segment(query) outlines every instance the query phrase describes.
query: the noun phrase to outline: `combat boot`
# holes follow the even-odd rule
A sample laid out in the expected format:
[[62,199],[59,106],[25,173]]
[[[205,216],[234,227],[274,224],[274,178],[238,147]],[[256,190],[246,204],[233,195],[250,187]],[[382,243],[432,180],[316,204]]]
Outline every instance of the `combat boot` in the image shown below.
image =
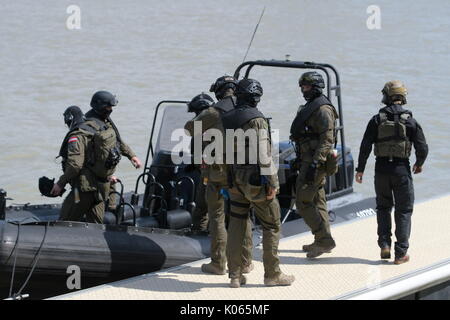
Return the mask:
[[388,246],[382,248],[380,253],[381,259],[390,259],[391,257],[391,248]]
[[309,259],[315,258],[323,254],[324,253],[330,253],[332,249],[333,249],[337,246],[336,245],[334,241],[332,243],[324,245],[322,244],[317,244],[311,247],[310,251],[307,254],[307,258],[311,258]]
[[408,256],[410,255],[406,255],[400,258],[395,257],[394,264],[398,265],[401,264],[408,262],[410,257]]
[[242,273],[247,274],[251,272],[254,268],[254,267],[253,263],[250,263],[250,264],[242,268]]
[[267,286],[289,286],[295,281],[295,277],[292,275],[287,275],[283,273],[280,274],[280,275],[270,278],[264,278],[264,284]]
[[241,285],[245,285],[247,280],[245,276],[242,275],[238,278],[232,278],[230,282],[230,287],[233,288],[239,288]]
[[[306,252],[308,252],[312,250],[314,246],[318,245],[316,244],[318,243],[314,242],[313,243],[305,245],[303,245],[302,250]],[[327,251],[326,253],[331,253],[331,251]]]
[[224,269],[222,269],[216,265],[212,263],[208,263],[210,264],[203,264],[201,267],[202,272],[207,273],[219,275],[224,275],[226,274],[226,270]]

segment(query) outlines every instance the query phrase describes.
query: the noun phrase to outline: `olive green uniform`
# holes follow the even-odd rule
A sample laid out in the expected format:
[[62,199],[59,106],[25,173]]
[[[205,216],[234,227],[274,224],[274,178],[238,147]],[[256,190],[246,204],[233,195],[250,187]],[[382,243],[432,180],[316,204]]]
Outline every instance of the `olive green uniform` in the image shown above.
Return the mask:
[[[115,184],[111,183],[110,187],[108,203],[108,209],[112,211],[114,211],[117,207],[117,199],[118,195],[116,193],[117,189],[116,191]],[[136,156],[136,155],[128,145],[121,140],[119,142],[119,147],[121,154],[125,156],[130,160],[134,157]]]
[[[64,173],[59,179],[57,183],[62,188],[69,182],[73,188],[64,201],[61,210],[60,220],[79,221],[86,215],[86,222],[103,223],[103,219],[105,210],[105,200],[109,199],[110,183],[107,178],[100,178],[96,171],[97,164],[94,166],[88,164],[97,150],[93,140],[93,133],[83,129],[78,129],[68,135],[67,158],[63,159],[64,163]],[[129,146],[120,141],[120,152],[124,155],[131,159],[135,155],[132,151]],[[110,123],[106,122],[106,130],[111,134],[116,135]],[[86,121],[85,124],[95,126],[91,121]]]
[[[249,228],[250,221],[248,218],[250,207],[253,207],[256,216],[261,223],[263,230],[263,261],[265,273],[265,278],[275,278],[281,275],[281,271],[279,266],[278,247],[281,223],[280,220],[280,209],[278,201],[276,197],[271,200],[267,200],[267,187],[269,186],[275,189],[279,189],[278,175],[275,173],[271,175],[260,176],[260,169],[267,166],[273,166],[271,155],[271,143],[269,138],[265,141],[259,141],[260,144],[267,144],[268,157],[270,158],[271,164],[263,164],[258,160],[258,164],[242,165],[230,165],[232,171],[233,181],[233,187],[229,190],[231,202],[230,223],[229,221],[227,252],[229,275],[230,279],[242,277],[242,270],[245,265],[242,256],[246,236],[246,232]],[[242,130],[253,129],[257,132],[262,129],[269,131],[267,121],[263,118],[259,117],[249,121],[242,126]],[[246,155],[250,154],[248,145],[246,145]],[[264,177],[265,182],[261,183],[261,177]]]
[[[207,180],[205,196],[208,210],[209,230],[211,238],[211,263],[221,269],[225,271],[226,263],[226,257],[227,233],[225,226],[224,198],[220,190],[228,188],[227,173],[226,165],[222,164],[202,165],[202,181]],[[185,128],[193,137],[194,131],[194,122],[199,120],[202,124],[202,133],[209,129],[217,129],[225,136],[220,117],[220,113],[215,107],[209,107],[201,112],[198,116],[186,123]],[[252,239],[252,226],[249,217],[245,232],[245,244],[242,253],[242,258],[245,266],[250,265],[252,260],[252,250],[253,246]],[[200,219],[194,215],[194,222]],[[208,141],[204,143],[208,145]],[[247,208],[247,214],[249,209]]]
[[[327,105],[322,105],[304,122],[309,130],[309,134],[294,140],[297,146],[297,155],[300,159],[300,164],[299,173],[296,183],[296,207],[299,213],[310,228],[315,237],[315,243],[322,246],[331,246],[335,244],[331,234],[324,186],[326,181],[326,169],[325,165],[327,158],[333,150],[333,146],[335,142],[335,122],[337,114],[333,106]],[[310,182],[306,181],[305,176],[309,167],[315,161],[318,165],[314,179]]]

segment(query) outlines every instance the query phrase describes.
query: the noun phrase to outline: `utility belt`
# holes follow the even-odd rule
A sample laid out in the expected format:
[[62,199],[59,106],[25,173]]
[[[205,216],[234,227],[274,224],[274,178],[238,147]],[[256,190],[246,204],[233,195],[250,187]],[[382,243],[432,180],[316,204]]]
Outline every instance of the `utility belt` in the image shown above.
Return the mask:
[[408,158],[396,157],[390,157],[378,156],[377,155],[376,160],[378,160],[395,163],[409,163],[409,156]]

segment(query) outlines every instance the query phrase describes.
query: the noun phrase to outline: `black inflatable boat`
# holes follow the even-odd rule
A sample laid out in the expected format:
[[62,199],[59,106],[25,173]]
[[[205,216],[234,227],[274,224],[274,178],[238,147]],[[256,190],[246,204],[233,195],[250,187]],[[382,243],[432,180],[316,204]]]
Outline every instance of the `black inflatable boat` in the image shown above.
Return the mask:
[[[196,188],[200,179],[198,171],[185,170],[185,164],[175,165],[172,160],[174,145],[170,134],[181,127],[192,115],[187,113],[187,101],[165,100],[158,104],[155,111],[144,170],[137,180],[134,191],[123,194],[123,184],[119,193],[118,210],[105,214],[105,224],[99,225],[82,222],[66,222],[58,221],[60,205],[38,205],[6,206],[6,192],[0,191],[0,298],[21,298],[26,293],[32,298],[42,298],[142,274],[209,257],[209,238],[207,234],[191,230],[192,218]],[[262,66],[322,70],[327,81],[328,98],[332,99],[331,91],[335,92],[336,104],[339,115],[339,143],[337,147],[340,161],[338,172],[327,180],[326,189],[331,222],[336,223],[374,214],[374,199],[364,199],[353,192],[353,159],[349,148],[345,147],[339,76],[335,69],[327,64],[270,60],[244,62],[235,72],[237,79],[242,68],[247,67],[245,78],[254,66]],[[295,157],[293,146],[287,141],[278,144],[280,192],[278,197],[282,211],[283,237],[309,230],[293,209],[293,191],[296,175],[290,166]],[[185,145],[178,153],[179,157],[190,159],[189,146]],[[254,244],[258,244],[260,235],[258,221],[255,220]],[[164,112],[158,126],[158,116],[163,108]],[[155,144],[154,139],[156,130],[160,130]],[[140,186],[145,186],[142,194],[138,190]],[[74,281],[74,276],[80,276],[79,281]]]

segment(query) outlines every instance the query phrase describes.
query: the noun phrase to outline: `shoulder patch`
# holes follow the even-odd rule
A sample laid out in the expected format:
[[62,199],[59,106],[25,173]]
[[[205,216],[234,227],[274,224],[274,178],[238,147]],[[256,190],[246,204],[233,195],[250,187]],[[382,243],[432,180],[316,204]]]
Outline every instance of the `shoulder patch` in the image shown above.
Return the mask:
[[79,139],[75,136],[73,136],[68,139],[68,143],[77,142],[78,140]]

